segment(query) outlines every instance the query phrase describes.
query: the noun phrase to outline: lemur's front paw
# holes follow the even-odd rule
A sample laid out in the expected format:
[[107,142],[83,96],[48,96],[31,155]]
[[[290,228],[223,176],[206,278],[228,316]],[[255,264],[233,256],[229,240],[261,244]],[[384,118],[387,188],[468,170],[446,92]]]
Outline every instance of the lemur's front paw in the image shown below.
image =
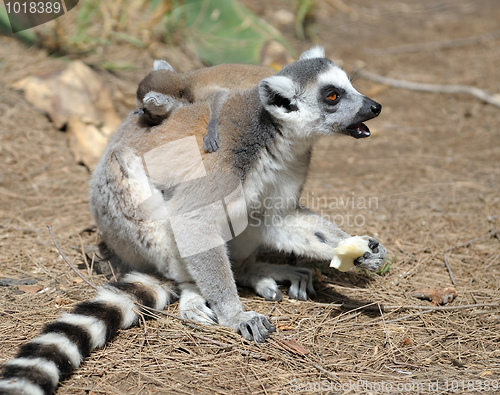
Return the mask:
[[386,256],[387,251],[386,251],[385,247],[376,240],[372,238],[370,238],[368,246],[372,252],[365,252],[362,257],[360,257],[354,260],[354,264],[356,267],[365,268],[371,271],[375,271],[379,269],[384,263]]
[[247,340],[262,343],[270,336],[270,334],[276,330],[267,317],[261,314],[251,311],[243,312],[239,314],[230,321],[232,321],[229,326],[240,333]]
[[262,263],[256,263],[247,266],[238,276],[238,281],[241,285],[253,287],[256,293],[267,300],[274,301],[281,301],[282,297],[282,293],[278,287],[278,283],[290,283],[288,294],[291,299],[307,300],[309,296],[313,296],[315,293],[312,281],[312,274],[309,269],[287,265],[281,265]]

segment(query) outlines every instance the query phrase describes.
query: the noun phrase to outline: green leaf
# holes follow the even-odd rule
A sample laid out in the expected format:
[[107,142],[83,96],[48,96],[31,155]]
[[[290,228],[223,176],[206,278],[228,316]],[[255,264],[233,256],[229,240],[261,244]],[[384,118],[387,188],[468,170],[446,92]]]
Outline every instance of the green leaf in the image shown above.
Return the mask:
[[0,9],[0,33],[14,37],[26,44],[30,45],[34,44],[36,40],[36,36],[32,29],[24,30],[16,33],[12,33],[10,22],[4,5]]
[[243,6],[236,0],[185,0],[181,5],[175,8],[169,15],[168,25],[177,29],[181,28],[186,39],[193,47],[201,59],[208,64],[216,64],[237,62],[259,64],[260,55],[263,48],[268,41],[273,40],[280,42],[287,48],[289,47],[282,35],[273,27]]
[[383,276],[387,274],[389,272],[390,268],[395,261],[396,259],[396,257],[395,257],[391,260],[390,261],[387,257],[383,266],[377,270],[376,274]]
[[112,72],[117,71],[125,71],[136,70],[138,69],[137,65],[130,63],[119,63],[113,62],[109,61],[111,62],[103,62],[102,61],[101,66],[105,69]]

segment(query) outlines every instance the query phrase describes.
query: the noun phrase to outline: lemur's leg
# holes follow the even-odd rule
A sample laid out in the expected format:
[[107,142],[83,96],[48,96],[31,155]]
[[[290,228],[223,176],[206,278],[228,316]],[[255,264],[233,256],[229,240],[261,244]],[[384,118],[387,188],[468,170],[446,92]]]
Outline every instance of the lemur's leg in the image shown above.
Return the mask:
[[[297,254],[328,261],[332,259],[334,255],[333,250],[341,240],[351,237],[341,230],[332,223],[323,218],[319,215],[305,208],[296,208],[284,212],[269,214],[279,216],[272,221],[273,225],[264,227],[265,236],[263,239],[269,246],[286,252],[293,252]],[[370,239],[369,246],[372,252],[365,252],[365,254],[355,260],[355,265],[361,267],[374,271],[381,267],[384,262],[386,254],[386,250],[379,242],[374,239]]]
[[307,300],[308,296],[312,296],[315,292],[312,282],[312,275],[309,269],[287,265],[272,264],[260,262],[256,264],[256,253],[255,253],[244,262],[243,266],[237,273],[237,280],[240,285],[253,288],[257,294],[271,301],[281,301],[282,297],[282,293],[277,283],[282,282],[290,282],[288,294],[290,298],[301,300]]
[[205,324],[211,325],[217,323],[217,318],[213,310],[208,307],[205,300],[194,283],[180,283],[179,288],[181,292],[179,299],[179,306],[180,314],[182,318],[196,321]]
[[194,280],[202,295],[207,301],[212,310],[216,313],[219,324],[229,327],[240,332],[245,339],[263,343],[275,329],[266,316],[252,311],[245,312],[238,295],[236,286],[227,253],[225,245],[219,245],[221,246],[184,258],[187,269]]
[[210,118],[208,126],[206,135],[204,137],[204,148],[206,152],[213,152],[218,150],[220,142],[219,137],[217,132],[218,126],[218,118],[222,105],[226,99],[228,94],[228,90],[221,90],[211,95],[210,100]]

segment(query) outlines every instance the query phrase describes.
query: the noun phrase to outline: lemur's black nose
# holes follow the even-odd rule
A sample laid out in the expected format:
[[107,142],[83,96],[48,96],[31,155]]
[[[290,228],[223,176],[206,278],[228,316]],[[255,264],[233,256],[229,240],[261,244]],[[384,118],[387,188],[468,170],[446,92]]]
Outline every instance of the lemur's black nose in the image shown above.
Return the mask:
[[381,113],[382,105],[378,103],[374,102],[371,106],[371,111],[377,116]]

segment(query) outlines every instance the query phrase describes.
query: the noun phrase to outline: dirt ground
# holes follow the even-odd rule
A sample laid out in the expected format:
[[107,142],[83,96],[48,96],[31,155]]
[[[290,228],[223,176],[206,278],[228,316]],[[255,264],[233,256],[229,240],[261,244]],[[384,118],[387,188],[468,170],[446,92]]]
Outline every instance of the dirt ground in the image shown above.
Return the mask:
[[[500,391],[500,239],[495,230],[500,227],[500,109],[466,94],[454,95],[418,92],[387,87],[359,77],[353,85],[383,104],[382,115],[369,123],[373,137],[363,140],[341,137],[323,138],[315,148],[312,169],[301,201],[341,225],[348,233],[376,235],[387,248],[391,267],[384,276],[355,271],[342,274],[328,268],[328,263],[297,259],[297,264],[315,268],[317,297],[304,303],[285,298],[281,303],[266,302],[248,290],[240,289],[244,307],[269,315],[279,329],[268,343],[255,345],[245,342],[240,336],[218,327],[189,326],[167,315],[118,334],[114,341],[95,353],[59,389],[58,394],[237,393],[282,394],[295,392],[352,393],[482,393]],[[19,345],[34,337],[43,324],[91,297],[93,290],[78,279],[55,250],[46,226],[50,222],[61,247],[73,263],[82,265],[82,248],[97,241],[97,234],[84,231],[93,224],[88,207],[88,169],[75,163],[64,132],[58,130],[9,84],[42,69],[53,70],[70,59],[50,56],[41,48],[27,48],[9,37],[0,37],[0,278],[35,279],[40,289],[0,286],[0,363],[12,357]],[[497,0],[422,0],[354,1],[317,0],[314,29],[328,56],[343,63],[344,68],[353,75],[362,61],[367,71],[404,80],[440,84],[464,84],[500,94],[500,37],[483,36],[499,30],[500,10]],[[136,83],[149,71],[153,59],[163,53],[178,68],[188,69],[199,63],[190,56],[171,58],[173,51],[157,47],[155,53],[123,43],[79,57],[93,67],[104,60],[135,63],[138,69],[110,72],[94,67],[113,90],[121,117],[131,108]],[[313,44],[294,39],[293,23],[283,21],[279,10],[293,10],[289,1],[244,1],[249,7],[283,31],[298,53]],[[454,286],[458,296],[442,308],[412,296],[413,292],[429,288],[440,290]],[[96,285],[108,281],[103,275],[85,272]],[[271,252],[263,257],[270,261],[294,261]],[[447,47],[435,48],[430,43],[449,42]],[[166,311],[177,315],[176,303]],[[479,40],[452,41],[482,36]],[[430,44],[411,48],[408,44]]]

